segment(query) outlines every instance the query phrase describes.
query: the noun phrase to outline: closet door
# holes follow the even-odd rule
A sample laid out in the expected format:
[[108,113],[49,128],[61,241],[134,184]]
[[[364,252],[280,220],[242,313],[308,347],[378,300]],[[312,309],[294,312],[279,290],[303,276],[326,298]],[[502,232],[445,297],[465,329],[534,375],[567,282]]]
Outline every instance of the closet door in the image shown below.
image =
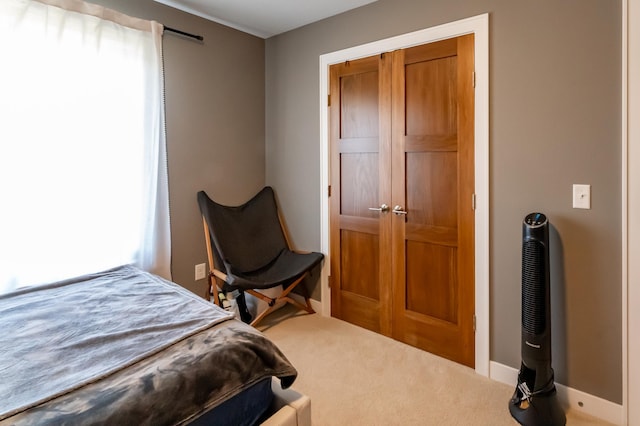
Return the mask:
[[331,104],[330,108],[331,172],[330,223],[332,316],[386,335],[391,335],[391,275],[388,251],[391,243],[390,230],[390,214],[384,205],[391,199],[390,152],[391,145],[390,78],[391,55],[385,54],[334,65],[330,69],[330,82]]
[[474,184],[474,156],[473,35],[468,35],[336,65],[330,67],[330,94],[331,183],[330,214],[332,315],[469,366],[474,364],[474,214],[472,200]]
[[393,52],[393,76],[392,205],[396,208],[392,211],[393,315],[393,338],[469,366],[474,366],[474,210],[473,205],[474,179],[474,140],[473,35],[456,38]]

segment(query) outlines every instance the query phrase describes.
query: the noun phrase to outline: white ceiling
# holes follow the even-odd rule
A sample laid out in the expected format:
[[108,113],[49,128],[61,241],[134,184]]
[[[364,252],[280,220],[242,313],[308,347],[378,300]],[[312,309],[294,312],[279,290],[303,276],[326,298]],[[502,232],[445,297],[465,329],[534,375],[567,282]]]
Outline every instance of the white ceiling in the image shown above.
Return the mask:
[[160,3],[251,34],[263,38],[267,38],[343,12],[377,1],[378,0],[154,0]]

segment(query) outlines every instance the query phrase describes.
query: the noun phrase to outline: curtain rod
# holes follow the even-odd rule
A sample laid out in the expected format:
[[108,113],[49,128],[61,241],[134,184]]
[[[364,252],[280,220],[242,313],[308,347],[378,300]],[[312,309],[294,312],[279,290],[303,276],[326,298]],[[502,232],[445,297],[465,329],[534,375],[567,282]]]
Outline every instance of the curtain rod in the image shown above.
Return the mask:
[[180,35],[195,39],[201,41],[203,41],[203,36],[193,34],[189,33],[176,29],[170,27],[164,26],[164,29],[167,31],[173,32]]

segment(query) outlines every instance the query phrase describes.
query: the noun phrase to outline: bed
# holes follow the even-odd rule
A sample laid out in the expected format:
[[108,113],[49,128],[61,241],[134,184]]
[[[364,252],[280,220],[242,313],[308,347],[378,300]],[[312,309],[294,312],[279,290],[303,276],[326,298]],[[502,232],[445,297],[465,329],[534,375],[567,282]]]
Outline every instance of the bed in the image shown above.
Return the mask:
[[46,285],[23,289],[0,297],[0,425],[55,424],[103,424],[170,425],[181,424],[250,425],[267,422],[277,400],[271,387],[287,389],[294,381],[298,373],[276,346],[255,329],[233,318],[231,314],[196,296],[178,285],[127,265],[106,271]]

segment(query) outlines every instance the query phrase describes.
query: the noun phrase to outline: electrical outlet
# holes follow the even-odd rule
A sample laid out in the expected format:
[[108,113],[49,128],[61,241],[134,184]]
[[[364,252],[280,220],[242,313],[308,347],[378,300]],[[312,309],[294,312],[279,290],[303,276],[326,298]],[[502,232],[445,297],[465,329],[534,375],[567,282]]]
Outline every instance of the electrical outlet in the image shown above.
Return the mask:
[[195,281],[200,280],[205,278],[206,276],[206,263],[202,263],[200,264],[195,265]]

